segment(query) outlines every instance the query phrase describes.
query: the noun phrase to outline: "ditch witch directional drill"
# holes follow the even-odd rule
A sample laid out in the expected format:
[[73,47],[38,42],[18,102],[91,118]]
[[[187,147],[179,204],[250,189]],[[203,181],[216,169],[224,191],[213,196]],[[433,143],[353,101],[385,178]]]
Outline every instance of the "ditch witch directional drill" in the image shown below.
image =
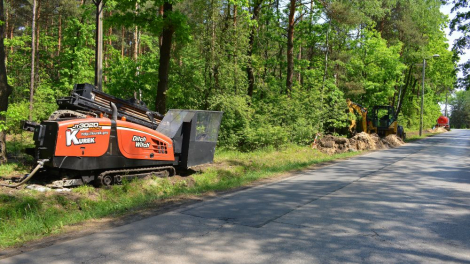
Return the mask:
[[158,176],[168,176],[175,173],[175,168],[184,168],[212,162],[214,154],[222,115],[221,111],[171,110],[164,116],[147,108],[144,103],[137,99],[123,100],[99,91],[89,84],[77,84],[74,88],[70,96],[56,100],[60,109],[53,113],[49,119],[40,123],[23,122],[23,130],[34,131],[35,148],[26,149],[38,161],[38,166],[18,184],[9,186],[14,187],[27,181],[39,170],[47,172],[41,175],[57,175],[64,180],[59,181],[63,187],[76,186],[91,183],[100,186],[107,186],[121,183],[124,178],[139,178],[152,174]]

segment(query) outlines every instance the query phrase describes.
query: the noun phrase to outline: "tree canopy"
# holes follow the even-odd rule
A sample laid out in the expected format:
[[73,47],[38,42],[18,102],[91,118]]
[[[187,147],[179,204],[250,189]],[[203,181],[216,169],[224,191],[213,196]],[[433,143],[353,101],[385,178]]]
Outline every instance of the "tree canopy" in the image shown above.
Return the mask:
[[[285,143],[309,144],[318,132],[345,134],[348,120],[346,97],[370,109],[375,105],[393,105],[399,112],[399,122],[409,129],[418,129],[423,60],[426,59],[424,126],[432,127],[440,113],[439,103],[445,100],[446,91],[455,89],[457,55],[448,50],[444,30],[448,23],[446,16],[440,12],[441,0],[352,0],[313,0],[309,1],[245,0],[132,0],[126,1],[108,0],[104,2],[103,90],[119,97],[133,97],[134,92],[142,91],[142,100],[151,108],[157,107],[162,113],[171,108],[208,109],[225,111],[219,139],[221,144],[228,148],[251,149],[267,146],[279,146]],[[94,83],[95,5],[91,0],[36,0],[38,6],[35,19],[36,52],[32,116],[34,120],[43,120],[56,109],[55,99],[68,94],[75,83]],[[20,119],[28,119],[31,70],[32,2],[25,0],[5,0],[5,37],[6,67],[9,83],[13,89],[3,129],[14,133]],[[451,26],[461,25],[463,20],[452,21]],[[439,59],[431,59],[433,54],[440,54]]]

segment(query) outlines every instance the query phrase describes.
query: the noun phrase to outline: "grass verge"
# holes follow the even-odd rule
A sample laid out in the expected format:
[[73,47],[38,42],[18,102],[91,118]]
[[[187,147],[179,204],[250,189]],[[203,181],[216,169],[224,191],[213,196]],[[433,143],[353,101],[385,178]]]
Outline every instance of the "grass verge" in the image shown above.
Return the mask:
[[336,159],[354,156],[359,153],[347,153],[330,156],[308,147],[291,146],[283,146],[281,150],[266,149],[248,153],[226,150],[217,151],[214,164],[206,167],[188,177],[157,178],[127,182],[122,185],[114,186],[108,189],[96,189],[90,186],[82,186],[65,193],[57,193],[52,191],[40,192],[24,189],[18,191],[0,187],[0,249],[17,246],[29,241],[38,239],[63,232],[65,226],[72,225],[90,219],[119,216],[131,210],[149,208],[170,198],[181,198],[202,195],[212,192],[228,190],[247,185],[257,180],[272,177],[286,172],[303,169],[311,165]]
[[423,131],[422,134],[422,136],[419,136],[419,131],[410,131],[412,132],[407,132],[407,138],[406,136],[405,142],[411,142],[416,141],[420,139],[422,139],[439,134],[443,133],[441,132],[434,132],[436,133],[431,132],[427,132]]

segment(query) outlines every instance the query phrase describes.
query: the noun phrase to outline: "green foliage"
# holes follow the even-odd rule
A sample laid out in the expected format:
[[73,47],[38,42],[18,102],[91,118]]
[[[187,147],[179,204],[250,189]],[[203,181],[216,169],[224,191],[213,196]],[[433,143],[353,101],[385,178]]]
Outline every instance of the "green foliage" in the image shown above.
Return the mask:
[[139,96],[140,92],[142,92],[142,99],[151,109],[154,104],[154,95],[156,91],[154,83],[158,76],[158,60],[151,56],[141,56],[137,62],[129,58],[121,58],[120,56],[116,56],[113,62],[117,65],[106,72],[109,80],[106,84],[106,88],[105,91],[118,97],[127,99],[129,98],[133,98],[135,93]]
[[245,96],[228,97],[223,95],[215,96],[210,100],[210,110],[224,111],[219,136],[219,143],[230,148],[236,148],[243,144],[244,134],[249,127],[253,110],[249,106],[249,99]]
[[[448,2],[454,4],[452,11],[455,15],[451,21],[449,26],[452,32],[457,31],[461,32],[460,37],[459,35],[453,44],[453,50],[458,56],[465,55],[468,51],[469,46],[470,48],[470,39],[468,35],[468,29],[470,25],[470,12],[468,8],[470,4],[467,0],[456,0]],[[463,78],[459,78],[459,86],[466,90],[470,90],[470,62],[468,60],[459,65],[459,67],[463,74]]]
[[[29,103],[25,101],[22,102],[10,104],[8,110],[6,114],[6,122],[4,121],[0,121],[2,122],[1,126],[1,130],[3,130],[16,134],[21,132],[19,124],[21,120],[25,120],[28,119],[29,107]],[[4,114],[6,113],[1,113]]]
[[289,135],[285,128],[279,126],[275,126],[263,124],[257,124],[250,127],[244,131],[244,143],[242,149],[247,150],[252,150],[256,149],[263,148],[273,145],[279,148],[284,146],[285,144],[289,142]]
[[[370,109],[375,105],[392,105],[400,108],[399,121],[407,128],[418,128],[419,124],[422,60],[436,54],[440,54],[440,59],[428,59],[426,64],[424,127],[431,127],[439,114],[438,102],[443,102],[446,90],[452,91],[456,78],[454,53],[448,51],[443,29],[448,21],[439,10],[440,0],[394,1],[350,1],[338,0],[307,3],[297,1],[294,41],[294,77],[292,89],[286,89],[287,59],[287,29],[289,6],[287,2],[272,3],[264,0],[256,1],[234,0],[222,1],[170,1],[173,9],[159,16],[164,0],[137,0],[121,1],[111,0],[106,2],[104,14],[104,91],[121,98],[130,98],[142,94],[142,99],[152,110],[155,104],[160,54],[160,37],[163,29],[171,27],[174,33],[166,95],[168,108],[222,110],[224,114],[219,137],[219,146],[247,151],[265,147],[279,147],[289,143],[310,144],[317,132],[346,134],[348,122],[346,97]],[[39,19],[38,51],[32,117],[37,121],[46,119],[56,108],[55,99],[68,95],[75,83],[94,83],[94,4],[90,2],[80,5],[71,0],[63,0],[58,5],[43,3],[41,12],[52,12],[57,20]],[[17,133],[20,119],[28,119],[31,46],[31,29],[28,21],[19,18],[8,22],[13,26],[13,38],[9,35],[5,40],[9,81],[14,89],[4,123],[0,127],[10,133]],[[7,5],[9,13],[30,14],[29,5]],[[253,92],[249,91],[251,81]]]
[[83,23],[90,17],[91,11],[89,7],[83,14],[81,19],[73,17],[68,18],[67,27],[64,29],[63,44],[65,48],[61,51],[61,55],[58,59],[59,68],[58,73],[59,78],[56,84],[56,88],[60,91],[62,96],[70,91],[74,84],[79,83],[94,83],[94,70],[92,62],[94,61],[94,51],[93,47],[94,43],[93,32],[94,28],[94,24],[90,23]]
[[364,38],[357,41],[353,41],[353,46],[359,46],[359,48],[353,50],[348,62],[343,66],[347,69],[344,78],[344,88],[347,92],[348,96],[354,101],[360,101],[363,106],[370,107],[377,105],[383,105],[388,103],[390,98],[394,95],[396,87],[402,84],[403,74],[402,74],[406,67],[400,60],[400,52],[403,46],[399,43],[392,46],[387,46],[387,41],[381,38],[380,34],[372,30],[363,30]]
[[450,123],[452,128],[470,128],[470,91],[457,91],[451,99],[449,103],[451,110]]

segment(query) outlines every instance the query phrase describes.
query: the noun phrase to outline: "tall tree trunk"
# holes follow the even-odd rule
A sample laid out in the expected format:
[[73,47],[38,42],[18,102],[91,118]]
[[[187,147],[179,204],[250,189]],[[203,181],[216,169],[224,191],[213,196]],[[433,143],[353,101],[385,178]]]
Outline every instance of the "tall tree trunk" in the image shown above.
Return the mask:
[[133,34],[133,50],[132,57],[134,61],[137,61],[138,55],[138,26],[135,26]]
[[96,25],[95,48],[95,85],[98,90],[102,91],[102,79],[103,71],[102,67],[103,57],[103,0],[93,0],[96,7]]
[[[13,39],[14,35],[14,26],[11,25],[10,28],[10,39]],[[11,53],[15,52],[14,51],[13,45],[11,45],[10,50]],[[16,15],[15,16],[16,18]]]
[[[136,25],[133,32],[133,37],[132,44],[133,50],[132,57],[134,61],[137,61],[138,55],[138,43],[139,39],[138,38],[138,34],[139,30],[137,25]],[[139,5],[138,7],[138,3],[136,1],[135,8],[135,13],[137,16]]]
[[[263,50],[264,59],[265,63],[268,61],[269,56],[270,44],[269,39],[267,39],[263,44],[264,47]],[[266,65],[265,64],[263,76],[262,80],[265,82],[267,77],[269,67]],[[266,19],[265,29],[266,31],[269,27],[271,19],[270,21],[270,19]],[[269,5],[270,5],[274,4],[270,0]],[[275,66],[273,66],[273,71],[275,71]],[[261,95],[262,97],[262,94]]]
[[294,48],[294,33],[295,19],[294,19],[296,7],[296,0],[290,0],[290,4],[288,20],[288,25],[287,48],[287,69],[286,90],[287,94],[290,94],[292,90],[293,81],[294,67],[294,56],[293,52]]
[[124,58],[125,42],[125,30],[123,25],[121,28],[121,58]]
[[[279,67],[279,80],[282,80],[283,76],[282,78],[283,70],[283,50],[284,46],[279,42],[279,51],[278,55]],[[281,88],[281,93],[283,93],[282,89]]]
[[[254,86],[254,71],[252,65],[252,60],[253,48],[256,30],[256,26],[252,26],[250,31],[249,40],[249,45],[247,55],[248,59],[246,71],[247,71],[248,81],[249,86],[248,87],[248,94],[251,98],[253,96]],[[263,0],[256,0],[253,7],[253,14],[251,20],[253,21],[257,21],[258,19],[261,6]]]
[[[39,0],[35,0],[37,1],[36,14],[36,51],[39,51],[40,37],[40,24],[39,22],[41,18],[41,1]],[[38,58],[36,58],[37,63],[38,62]],[[38,56],[38,55],[39,54],[35,55]]]
[[237,67],[238,60],[237,62],[238,44],[237,24],[237,9],[238,9],[237,5],[234,5],[233,10],[233,17],[234,35],[235,37],[234,50],[234,90],[235,94],[237,94],[238,80],[237,71],[238,65]]
[[[109,55],[109,51],[112,47],[112,40],[113,28],[111,27],[109,27],[107,36],[108,38],[108,44],[105,49],[104,58],[105,64],[105,68],[108,68],[109,66],[108,59]],[[109,76],[105,75],[102,77],[104,78],[104,82],[107,83],[108,81],[108,77]],[[109,15],[112,16],[112,12],[110,11]]]
[[331,22],[331,20],[329,20],[328,25],[326,36],[325,45],[325,61],[324,72],[323,77],[321,91],[322,95],[322,101],[323,99],[323,92],[327,75],[328,71],[328,64],[329,46],[329,34]]
[[[302,45],[300,42],[299,48],[299,52],[297,58],[299,62],[302,58]],[[301,72],[300,70],[297,74],[297,80],[302,86],[302,77]],[[303,12],[300,16],[300,20],[302,23],[303,19],[304,13],[303,15]]]
[[[4,45],[5,27],[3,24],[0,24],[0,112],[6,112],[8,108],[8,98],[12,91],[12,86],[8,85],[6,69],[5,60],[5,49]],[[6,130],[0,130],[0,164],[7,162],[6,149]],[[4,6],[3,1],[0,1],[0,20],[3,21],[5,20],[4,13]],[[0,121],[6,121],[6,116],[2,114],[0,117]]]
[[[157,89],[157,93],[155,105],[156,111],[162,113],[166,113],[166,92],[168,88],[168,79],[170,63],[170,56],[172,40],[173,35],[174,31],[174,27],[169,23],[163,28],[162,37],[162,45],[160,49],[159,70],[159,79]],[[168,15],[172,12],[172,4],[165,1],[164,6],[164,12],[163,19],[164,21],[168,19]]]
[[[61,55],[60,57],[62,45],[62,14],[59,14],[59,18],[58,39],[57,58],[57,64],[60,65],[61,61]],[[57,70],[57,78],[60,79],[60,71]],[[53,61],[52,63],[54,63]]]
[[410,65],[409,68],[407,76],[405,76],[405,83],[403,87],[402,88],[401,95],[397,103],[396,117],[397,116],[398,118],[398,116],[401,111],[402,105],[408,89],[409,86],[410,88],[410,84],[412,80],[412,68]]
[[[37,9],[36,20],[36,47],[35,52],[36,50],[36,55],[35,59],[36,67],[34,68],[39,68],[40,58],[39,48],[40,42],[40,28],[41,24],[39,23],[41,16],[41,1],[39,0],[37,0],[37,4],[36,11]],[[35,74],[35,83],[38,84],[40,80],[40,76],[39,74]]]
[[57,56],[60,56],[62,40],[62,16],[63,15],[59,14],[59,19],[58,23],[59,21],[58,28],[58,43]]
[[212,79],[213,81],[214,79],[213,86],[215,92],[217,90],[218,82],[218,64],[215,60],[215,54],[216,34],[216,23],[215,21],[216,17],[215,4],[216,0],[212,0],[211,3],[211,61],[212,65],[211,69]]
[[[164,14],[164,7],[162,4],[159,8],[159,16],[163,16]],[[161,47],[162,46],[163,36],[164,35],[160,34],[159,39],[159,47]]]
[[30,97],[29,116],[29,120],[32,121],[33,105],[34,86],[35,68],[35,57],[36,47],[35,43],[36,39],[35,35],[36,31],[35,27],[36,23],[36,0],[33,0],[33,7],[32,28],[32,41],[31,48],[32,46],[31,61],[31,68],[30,89]]
[[[6,13],[5,20],[5,26],[4,31],[5,35],[4,38],[8,38],[8,35],[10,31],[9,32],[9,28],[11,16],[8,11],[8,9],[4,12]],[[8,62],[8,55],[5,51],[5,61]]]

